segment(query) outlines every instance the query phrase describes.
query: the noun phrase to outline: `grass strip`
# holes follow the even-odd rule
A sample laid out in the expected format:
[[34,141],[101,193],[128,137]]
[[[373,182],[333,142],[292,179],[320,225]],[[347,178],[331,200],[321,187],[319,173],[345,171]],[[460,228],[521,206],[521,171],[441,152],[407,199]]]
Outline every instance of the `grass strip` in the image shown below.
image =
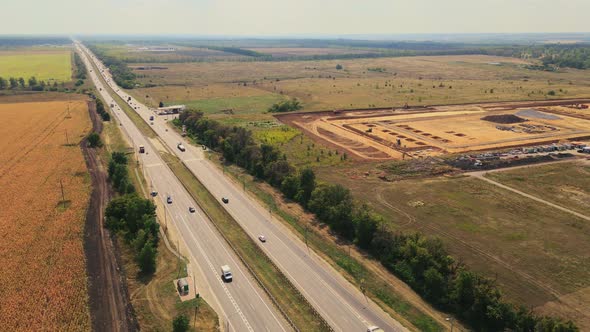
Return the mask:
[[212,222],[227,242],[288,321],[296,330],[307,331],[332,331],[331,327],[258,245],[254,241],[222,206],[219,202],[178,158],[168,153],[162,153],[162,157],[188,191]]

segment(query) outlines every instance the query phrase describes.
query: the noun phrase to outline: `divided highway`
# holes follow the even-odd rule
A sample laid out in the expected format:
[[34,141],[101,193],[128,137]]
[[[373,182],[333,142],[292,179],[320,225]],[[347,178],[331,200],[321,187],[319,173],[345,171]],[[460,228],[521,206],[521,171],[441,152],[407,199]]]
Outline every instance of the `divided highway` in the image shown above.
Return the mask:
[[[121,89],[115,84],[105,66],[84,46],[77,43],[91,58],[106,82],[125,101],[149,124],[149,116],[155,116],[152,127],[159,137],[184,163],[216,198],[229,197],[229,204],[224,205],[227,210],[245,230],[261,247],[332,327],[338,331],[366,331],[368,326],[376,325],[387,331],[406,331],[407,329],[393,319],[371,300],[364,297],[362,293],[319,256],[307,249],[305,244],[280,222],[274,219],[260,203],[245,193],[239,184],[233,182],[205,157],[204,150],[186,143],[184,152],[177,149],[177,143],[185,141],[176,131],[169,130],[165,118],[156,116],[154,112]],[[181,232],[193,232],[195,243],[199,238],[208,239],[210,235],[205,234],[195,227],[181,228]],[[154,182],[178,183],[177,179],[154,179]],[[257,237],[262,234],[267,238],[266,244],[258,242]],[[182,216],[182,211],[178,211],[184,225],[189,215]],[[132,127],[137,130],[133,124],[123,123],[126,128]],[[156,161],[154,168],[159,168],[162,161]],[[186,241],[189,245],[191,235],[186,234]],[[236,276],[234,280],[238,281],[243,276]],[[91,73],[92,78],[96,81],[95,73]],[[275,332],[279,330],[266,326]],[[158,171],[156,178],[161,176]],[[109,101],[113,98],[104,98]],[[272,324],[272,320],[266,323]]]
[[[113,112],[137,154],[138,146],[142,145],[146,147],[146,153],[138,154],[148,181],[159,194],[155,197],[165,206],[171,218],[168,222],[174,222],[182,239],[190,253],[189,260],[201,271],[201,276],[207,283],[214,299],[207,299],[216,301],[222,312],[218,312],[221,319],[227,322],[230,331],[287,331],[292,329],[275,309],[266,295],[252,278],[221,236],[213,227],[211,223],[160,156],[149,139],[145,138],[132,121],[111,97],[96,75],[86,53],[80,52],[82,58],[90,72],[90,76],[105,101],[115,104]],[[220,267],[227,264],[231,266],[234,277],[233,283],[222,282]],[[173,200],[172,204],[166,203],[166,194],[170,194]],[[188,207],[196,207],[194,214],[189,212]],[[78,50],[83,50],[77,44]]]

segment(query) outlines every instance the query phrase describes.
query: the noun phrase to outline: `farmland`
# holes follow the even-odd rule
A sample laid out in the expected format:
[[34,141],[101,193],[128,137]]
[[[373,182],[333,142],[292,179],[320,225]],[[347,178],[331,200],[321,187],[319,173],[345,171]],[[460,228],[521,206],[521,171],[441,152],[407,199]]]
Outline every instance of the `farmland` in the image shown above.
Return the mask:
[[[588,292],[590,273],[589,239],[590,229],[587,222],[560,211],[512,193],[477,179],[462,177],[406,180],[389,183],[378,180],[373,175],[361,180],[349,175],[348,168],[319,168],[320,176],[324,181],[341,183],[351,189],[357,199],[368,201],[377,211],[385,216],[388,227],[402,231],[419,231],[442,239],[456,258],[471,268],[495,279],[502,290],[512,300],[535,308],[541,312],[561,315],[573,319],[582,327],[590,327],[590,318],[586,309],[590,303]],[[369,164],[361,167],[360,172],[367,171],[374,175],[374,165]],[[571,167],[566,174],[575,175],[577,171]]]
[[0,75],[6,79],[10,77],[23,77],[25,80],[34,75],[38,80],[63,82],[67,82],[71,81],[72,70],[71,67],[71,51],[68,49],[22,48],[15,48],[17,49],[5,50],[0,51]]
[[[0,317],[3,330],[89,330],[90,326],[83,240],[84,221],[90,193],[90,181],[83,156],[78,144],[91,128],[85,99],[79,96],[71,96],[71,103],[61,95],[45,94],[44,99],[53,97],[53,101],[18,103],[7,102],[0,104],[0,113],[3,120],[0,126],[0,194],[3,198],[3,207],[0,211],[0,255],[3,265],[0,271]],[[27,96],[28,101],[36,101],[35,97]],[[63,198],[60,183],[63,185]]]

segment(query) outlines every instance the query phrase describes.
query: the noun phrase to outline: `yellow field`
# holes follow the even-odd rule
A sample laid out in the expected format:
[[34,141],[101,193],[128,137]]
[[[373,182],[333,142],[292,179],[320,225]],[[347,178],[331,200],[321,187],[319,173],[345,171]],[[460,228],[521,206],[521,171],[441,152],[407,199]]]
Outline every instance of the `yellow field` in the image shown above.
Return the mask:
[[[71,102],[69,116],[67,112],[68,101],[53,101],[38,103],[12,103],[0,104],[0,186],[2,205],[0,212],[0,255],[2,262],[0,273],[0,325],[3,331],[38,331],[43,330],[66,331],[86,331],[90,329],[83,240],[85,214],[90,192],[90,181],[82,153],[78,144],[91,128],[86,101],[78,98]],[[65,194],[65,203],[62,199],[60,181],[62,181]],[[70,144],[66,146],[66,131]]]
[[63,82],[67,82],[71,81],[72,72],[71,53],[69,50],[38,50],[26,48],[18,51],[0,51],[0,76],[6,79],[13,76],[14,78],[23,77],[26,81],[29,77],[34,76],[39,80]]

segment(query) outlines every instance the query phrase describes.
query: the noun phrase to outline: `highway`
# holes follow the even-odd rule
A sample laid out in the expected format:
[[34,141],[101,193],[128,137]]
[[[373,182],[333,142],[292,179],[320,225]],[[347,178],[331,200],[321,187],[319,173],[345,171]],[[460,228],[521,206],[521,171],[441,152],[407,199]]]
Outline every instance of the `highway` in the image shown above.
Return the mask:
[[[90,73],[90,77],[105,101],[116,104],[112,111],[124,132],[132,144],[143,168],[147,182],[159,193],[156,197],[166,209],[171,218],[168,222],[173,222],[179,231],[179,235],[190,253],[189,261],[198,267],[214,298],[206,300],[216,302],[222,311],[217,313],[231,331],[288,331],[292,329],[276,310],[266,295],[259,287],[205,215],[156,151],[150,139],[144,137],[132,121],[113,100],[97,76],[85,52],[79,52]],[[234,281],[226,284],[221,278],[220,267],[227,264],[231,267]],[[172,195],[173,204],[166,204],[166,194]],[[146,153],[137,153],[140,145],[146,146]],[[191,206],[197,209],[193,214],[187,210]]]
[[[382,310],[379,306],[365,296],[318,255],[307,249],[306,245],[279,221],[272,217],[266,208],[242,190],[242,186],[227,177],[212,163],[207,158],[202,148],[185,143],[186,151],[177,150],[177,144],[185,140],[176,132],[170,129],[164,116],[157,116],[154,112],[121,89],[115,84],[109,72],[97,58],[91,55],[92,59],[111,88],[137,112],[149,124],[149,116],[155,116],[152,127],[161,139],[185,164],[215,197],[229,197],[229,204],[224,205],[227,210],[290,279],[316,309],[336,331],[366,331],[368,326],[377,325],[387,331],[406,331],[407,329]],[[266,243],[261,243],[257,239],[261,233],[267,238]]]

